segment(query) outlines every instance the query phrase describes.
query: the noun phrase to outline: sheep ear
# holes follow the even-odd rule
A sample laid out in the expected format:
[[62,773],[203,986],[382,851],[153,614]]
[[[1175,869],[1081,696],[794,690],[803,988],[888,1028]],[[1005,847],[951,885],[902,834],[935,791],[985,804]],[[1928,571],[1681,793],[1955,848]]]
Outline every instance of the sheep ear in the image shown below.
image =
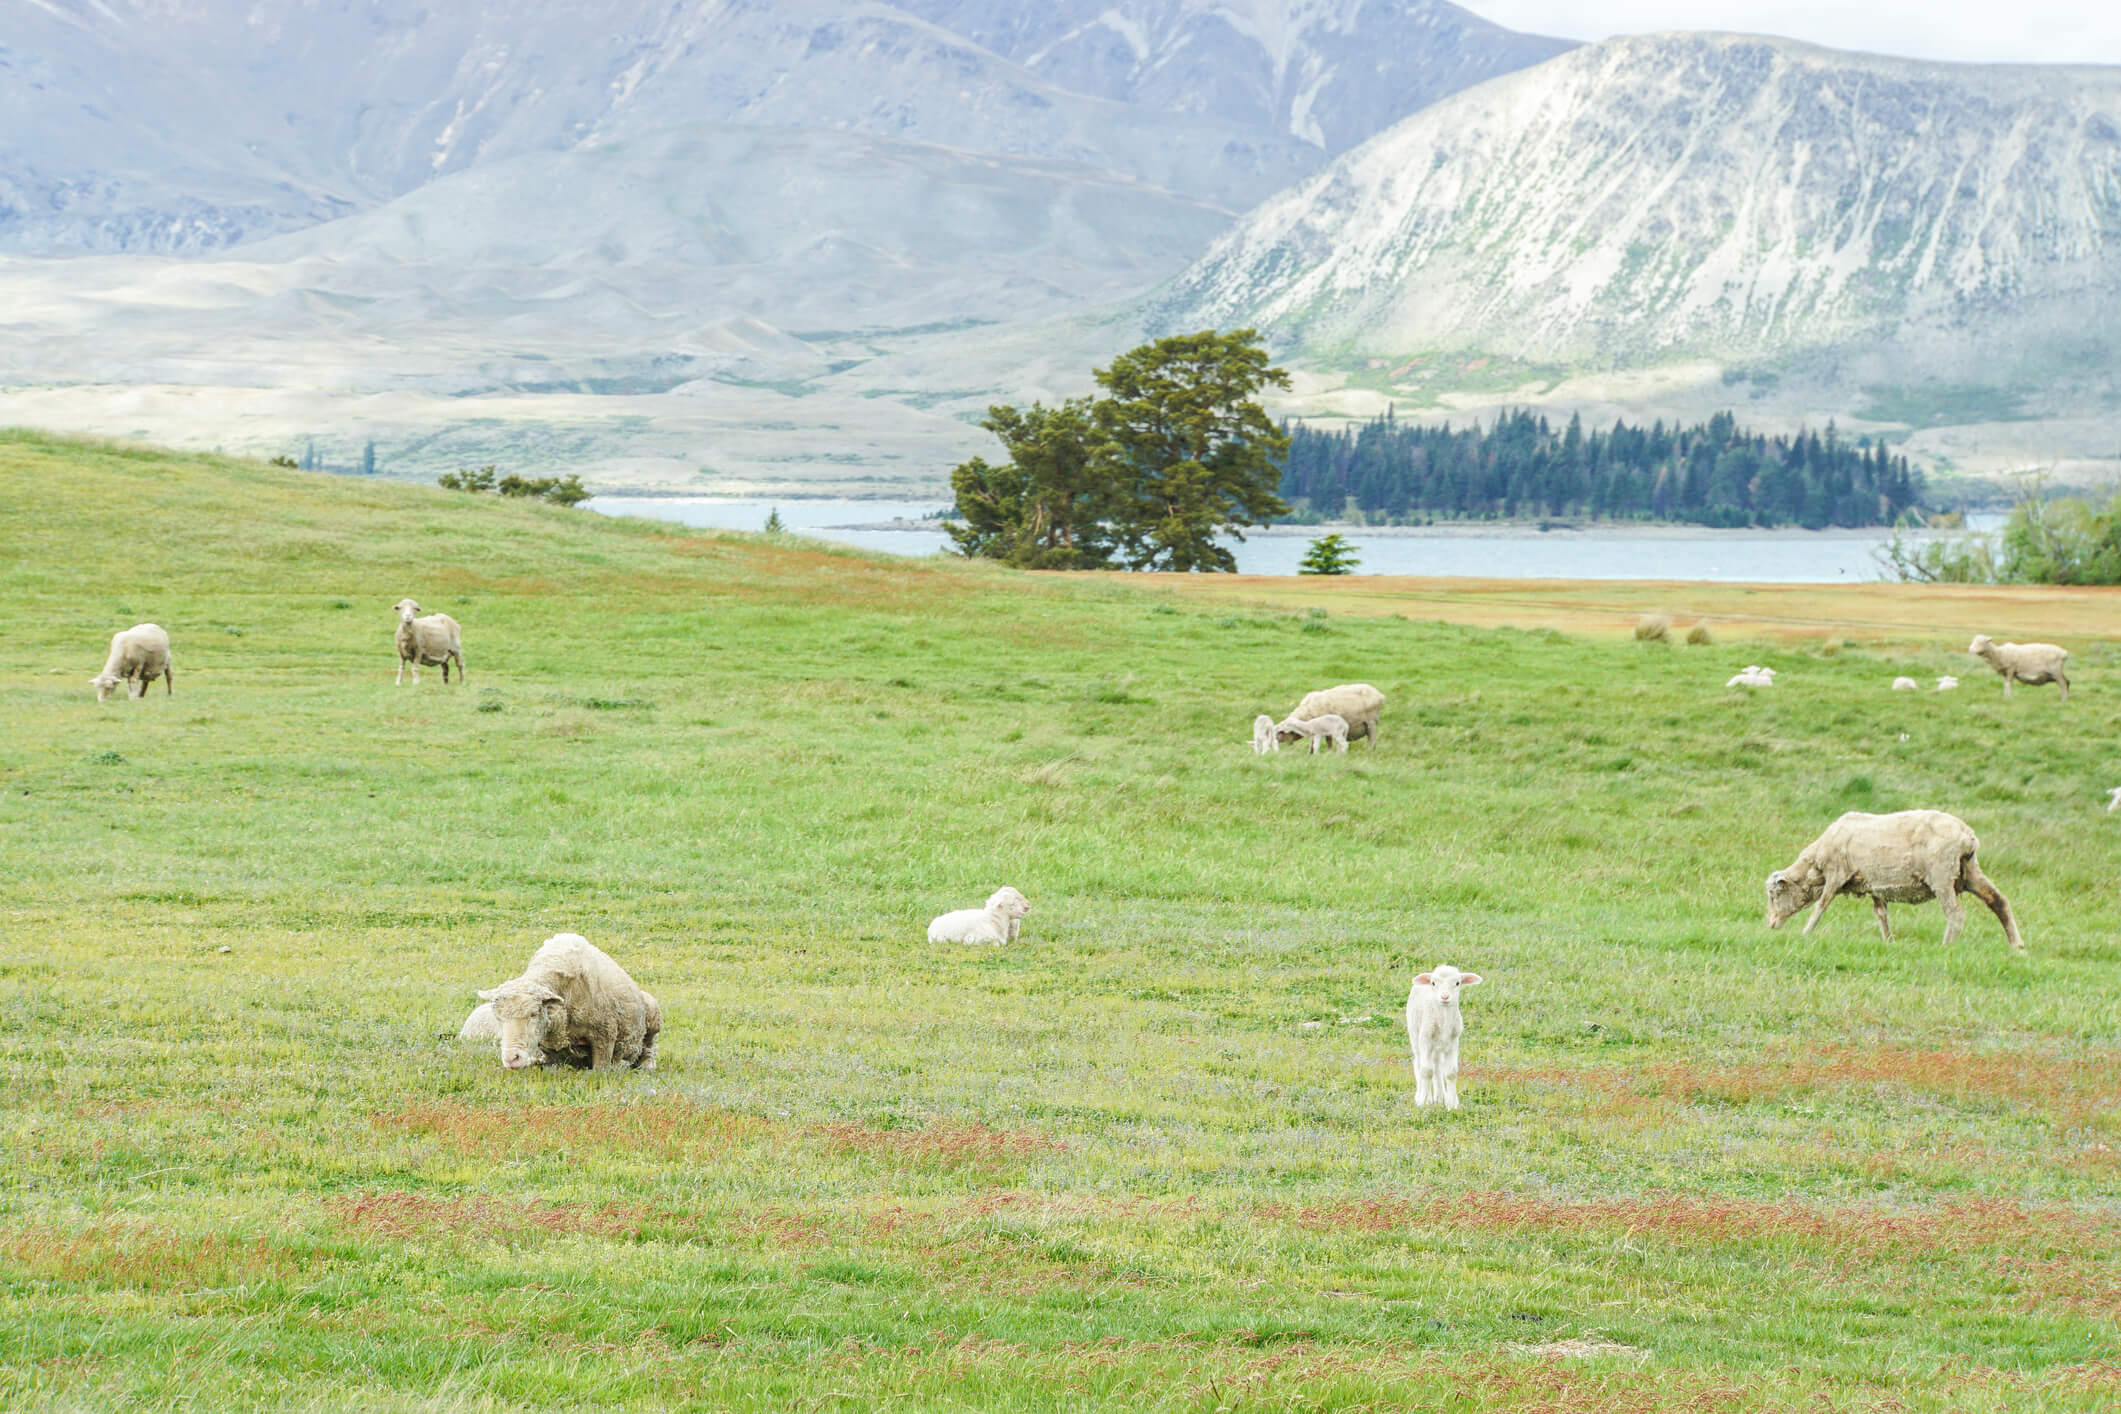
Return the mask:
[[1483,979],[1480,974],[1462,974],[1460,981],[1462,986],[1476,986],[1481,984]]
[[1418,974],[1414,980],[1417,985],[1433,985],[1433,979],[1431,974],[1428,973]]
[[500,988],[477,990],[476,995],[481,1002],[492,1002],[497,996]]
[[565,1007],[564,1000],[557,996],[550,996],[541,1001],[541,1009],[549,1016],[556,1011],[564,1015]]
[[1782,870],[1778,870],[1771,873],[1767,881],[1770,887],[1784,883],[1786,880],[1786,872]]

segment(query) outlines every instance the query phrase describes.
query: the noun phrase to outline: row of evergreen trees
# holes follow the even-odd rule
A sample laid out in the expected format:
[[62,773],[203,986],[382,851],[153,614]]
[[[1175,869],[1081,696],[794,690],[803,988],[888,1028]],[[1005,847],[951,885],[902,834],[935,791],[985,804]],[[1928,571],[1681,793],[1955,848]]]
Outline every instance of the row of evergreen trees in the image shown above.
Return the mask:
[[1278,494],[1322,519],[1337,519],[1354,509],[1370,519],[1572,517],[1677,521],[1724,527],[1794,524],[1812,528],[1890,524],[1923,502],[1923,475],[1881,444],[1843,442],[1831,421],[1824,432],[1772,437],[1746,432],[1727,411],[1693,427],[1615,423],[1610,432],[1585,431],[1578,416],[1557,433],[1545,418],[1523,410],[1504,413],[1489,428],[1401,424],[1390,411],[1366,425],[1332,432],[1294,425]]

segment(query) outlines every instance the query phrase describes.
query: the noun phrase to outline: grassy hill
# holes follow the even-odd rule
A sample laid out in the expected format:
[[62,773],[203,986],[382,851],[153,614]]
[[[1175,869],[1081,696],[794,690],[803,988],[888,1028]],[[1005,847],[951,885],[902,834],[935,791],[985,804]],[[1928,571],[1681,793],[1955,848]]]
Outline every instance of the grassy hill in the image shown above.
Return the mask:
[[[2121,691],[2113,643],[2073,636],[2075,696],[2001,691],[1948,637],[1686,647],[1157,595],[1134,585],[922,563],[16,432],[0,439],[0,1288],[0,1404],[13,1408],[354,1408],[1910,1410],[2111,1408],[2121,1299],[2121,951],[2110,787]],[[1888,946],[1860,900],[1837,903],[1811,939],[1763,928],[1761,881],[1841,810],[1924,805],[1962,813],[2027,931],[2021,960],[1978,908],[1950,952],[1936,907],[1901,908]],[[669,1020],[655,1074],[509,1073],[449,1037],[474,1000],[557,930],[584,932],[662,998]],[[1399,1012],[1412,971],[1446,959],[1473,970],[1461,1113],[1416,1113]],[[1389,694],[1382,746],[1335,759],[1249,754],[1250,717],[1350,679]],[[407,594],[462,621],[469,684],[393,687],[392,602]],[[111,632],[147,619],[173,634],[177,693],[97,705],[88,686]],[[926,945],[924,922],[1007,881],[1033,900],[1022,942],[1005,950]],[[1748,696],[1719,685],[1748,660],[1777,666],[1783,687]],[[1956,695],[1890,694],[1894,673],[1967,675]],[[2045,601],[2027,595],[2011,631],[2038,631]]]

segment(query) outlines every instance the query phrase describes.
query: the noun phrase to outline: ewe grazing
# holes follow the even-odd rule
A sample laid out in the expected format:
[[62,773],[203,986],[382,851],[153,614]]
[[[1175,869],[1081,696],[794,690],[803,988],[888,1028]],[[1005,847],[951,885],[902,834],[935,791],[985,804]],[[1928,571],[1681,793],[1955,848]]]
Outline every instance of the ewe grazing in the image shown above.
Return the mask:
[[2015,680],[2037,685],[2052,682],[2058,684],[2062,702],[2067,700],[2069,686],[2064,670],[2069,651],[2054,645],[2041,643],[1995,643],[1988,635],[1978,635],[1971,641],[1968,652],[1982,658],[2005,679],[2005,696],[2010,696]]
[[1743,671],[1726,681],[1726,687],[1772,687],[1776,670],[1755,665],[1748,665]]
[[1943,811],[1918,810],[1882,815],[1847,812],[1802,851],[1792,864],[1767,876],[1767,926],[1777,928],[1808,905],[1812,911],[1802,931],[1808,936],[1833,898],[1842,893],[1869,896],[1883,937],[1891,941],[1888,902],[1918,903],[1940,899],[1947,922],[1944,944],[1954,943],[1964,923],[1960,891],[1972,891],[1999,918],[2012,951],[2023,952],[2023,941],[2006,899],[1983,874],[1976,861],[1977,836],[1963,821]]
[[1004,886],[990,896],[984,908],[959,910],[939,916],[931,921],[927,934],[929,942],[947,942],[999,944],[1016,940],[1020,932],[1021,920],[1029,911],[1028,900],[1014,887]]
[[[503,1067],[514,1071],[539,1064],[605,1069],[617,1064],[652,1070],[663,1013],[653,997],[638,987],[621,966],[578,934],[562,933],[546,940],[532,956],[522,975],[497,987],[477,992],[480,1000],[491,1004]],[[480,1018],[475,1010],[461,1034],[473,1037]]]
[[1311,754],[1317,754],[1327,740],[1331,740],[1340,754],[1347,752],[1350,730],[1348,722],[1339,715],[1326,714],[1306,719],[1290,718],[1272,728],[1278,748],[1281,743],[1309,739]]
[[1346,722],[1349,741],[1368,737],[1374,747],[1378,743],[1381,713],[1386,697],[1369,684],[1347,684],[1308,693],[1289,714],[1288,721],[1305,721],[1329,715],[1339,716]]
[[1254,718],[1252,745],[1256,754],[1266,754],[1271,751],[1279,751],[1281,745],[1276,729],[1276,724],[1273,718],[1266,714],[1260,714]]
[[100,703],[123,681],[130,698],[142,698],[157,676],[165,681],[166,695],[173,695],[173,676],[170,641],[166,631],[153,623],[143,623],[113,635],[106,663],[101,673],[91,679]]
[[421,666],[441,666],[445,683],[449,682],[449,663],[454,658],[460,684],[466,677],[461,653],[461,631],[456,621],[444,612],[420,617],[420,606],[408,597],[393,606],[400,618],[395,640],[399,661],[397,683],[402,686],[407,662],[412,666],[414,686],[419,684]]
[[1478,974],[1464,973],[1447,964],[1415,976],[1408,1000],[1406,1016],[1416,1078],[1416,1106],[1423,1107],[1440,1101],[1448,1111],[1459,1108],[1456,1080],[1459,1067],[1459,1045],[1464,1026],[1458,997],[1462,988],[1479,985],[1483,980]]

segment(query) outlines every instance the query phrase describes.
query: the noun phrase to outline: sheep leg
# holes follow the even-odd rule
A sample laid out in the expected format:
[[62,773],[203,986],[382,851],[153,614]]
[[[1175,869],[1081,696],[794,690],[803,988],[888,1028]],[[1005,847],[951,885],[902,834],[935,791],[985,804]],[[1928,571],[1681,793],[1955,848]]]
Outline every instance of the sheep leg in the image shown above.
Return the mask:
[[2005,682],[2005,694],[2008,699],[2012,694],[2014,679],[2014,673],[2007,669],[2004,674]]
[[1456,1086],[1457,1068],[1454,1057],[1447,1059],[1439,1069],[1439,1081],[1443,1103],[1447,1110],[1454,1111],[1460,1107]]
[[1424,1067],[1421,1058],[1417,1056],[1414,1064],[1416,1083],[1416,1107],[1426,1107],[1433,1101],[1433,1082],[1429,1070]]
[[441,658],[439,665],[445,685],[450,682],[450,661],[447,655]]
[[171,667],[166,667],[163,674],[165,682],[166,696],[173,696],[173,666]]
[[467,677],[460,652],[453,652],[452,656],[455,658],[457,671],[458,682],[460,686],[466,681]]
[[1812,932],[1828,906],[1846,882],[1846,878],[1829,875],[1823,882],[1822,892],[1812,909],[1802,932],[1806,937]]
[[1970,858],[1966,861],[1963,871],[1965,885],[1996,915],[2004,928],[2011,949],[2016,952],[2024,952],[2024,944],[2008,902],[1980,870],[1974,860]]
[[1887,903],[1881,898],[1873,896],[1871,900],[1878,923],[1883,937],[1886,942],[1892,942],[1892,932],[1889,920]]
[[1952,881],[1938,896],[1946,919],[1946,928],[1943,940],[1945,947],[1953,945],[1962,931],[1964,922],[1964,911],[1956,881]]
[[612,1066],[615,1052],[614,1039],[608,1033],[600,1032],[590,1038],[590,1065],[592,1070],[608,1069]]
[[403,685],[405,672],[405,659],[401,656],[398,666],[396,685]]
[[2066,703],[2068,695],[2068,683],[2066,677],[2059,670],[2055,677],[2060,689],[2060,700]]

